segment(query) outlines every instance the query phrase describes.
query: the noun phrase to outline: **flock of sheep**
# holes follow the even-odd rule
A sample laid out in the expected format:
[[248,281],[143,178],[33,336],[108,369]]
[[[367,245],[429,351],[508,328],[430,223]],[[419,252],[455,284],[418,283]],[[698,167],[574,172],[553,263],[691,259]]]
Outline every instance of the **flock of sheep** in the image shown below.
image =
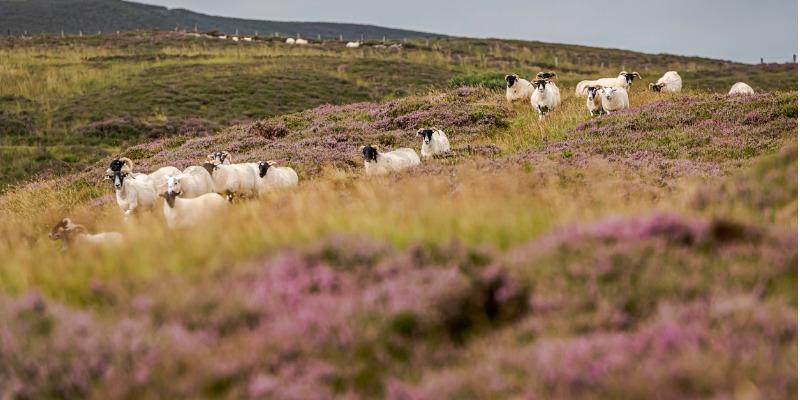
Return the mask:
[[[628,93],[635,79],[641,79],[640,73],[636,72],[621,71],[617,77],[582,81],[577,84],[575,92],[576,97],[585,97],[587,108],[591,116],[601,115],[628,108],[630,104]],[[540,120],[544,119],[548,114],[560,105],[561,101],[560,90],[553,80],[557,75],[553,72],[539,72],[535,78],[529,81],[516,75],[506,75],[506,97],[509,102],[520,100],[529,100],[533,108],[538,111]],[[649,90],[656,92],[678,93],[682,88],[682,79],[676,71],[668,71],[657,82],[649,84]],[[745,83],[739,81],[730,88],[729,94],[754,94],[753,89]]]
[[[163,167],[149,174],[135,173],[133,162],[127,158],[113,159],[106,171],[105,179],[113,181],[117,203],[126,218],[132,214],[155,207],[159,197],[164,199],[162,209],[167,226],[171,229],[186,229],[194,227],[221,213],[237,197],[256,197],[277,189],[296,187],[299,182],[297,173],[291,167],[280,167],[273,161],[233,163],[231,154],[226,151],[218,151],[208,155],[203,165],[186,167],[183,171],[171,166]],[[381,175],[419,165],[421,161],[415,150],[404,148],[382,153],[373,145],[361,147],[366,175]],[[115,245],[121,243],[122,233],[112,232],[91,234],[83,225],[73,223],[71,219],[65,218],[55,225],[49,235],[52,240],[62,240],[63,250],[76,243],[91,245]],[[435,128],[419,129],[416,134],[422,138],[421,154],[424,159],[451,151],[449,141],[443,131]]]
[[[202,166],[191,166],[181,171],[174,167],[163,167],[150,174],[134,173],[132,160],[125,158],[113,159],[104,178],[113,181],[117,204],[126,216],[141,210],[154,208],[159,197],[164,198],[162,213],[169,229],[186,229],[196,226],[223,211],[235,196],[250,197],[259,196],[276,189],[298,186],[298,175],[291,167],[278,167],[274,161],[232,163],[231,154],[223,150],[209,154]],[[628,92],[635,79],[641,79],[640,73],[623,71],[616,77],[582,81],[576,85],[575,97],[586,97],[586,106],[591,116],[606,114],[630,107]],[[509,102],[528,99],[541,120],[561,104],[560,90],[553,80],[558,76],[553,72],[539,72],[531,82],[513,75],[506,75],[506,98]],[[381,153],[375,145],[361,147],[366,175],[381,175],[403,170],[421,164],[421,159],[412,148],[403,148]],[[116,232],[92,234],[83,226],[64,218],[50,231],[52,240],[62,240],[65,248],[76,242],[96,245],[120,244],[123,235]],[[422,138],[421,154],[424,159],[451,151],[449,141],[443,130],[433,128],[419,129],[417,135]],[[649,85],[650,90],[657,92],[681,92],[683,80],[676,71],[668,71],[656,82]],[[729,94],[754,94],[753,89],[740,81],[732,87]]]

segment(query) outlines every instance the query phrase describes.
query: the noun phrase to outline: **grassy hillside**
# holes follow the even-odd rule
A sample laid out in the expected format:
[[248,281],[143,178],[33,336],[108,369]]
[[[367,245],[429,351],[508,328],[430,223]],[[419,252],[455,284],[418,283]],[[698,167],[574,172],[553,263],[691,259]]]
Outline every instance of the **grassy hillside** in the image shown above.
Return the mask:
[[253,20],[212,16],[183,9],[169,9],[165,7],[118,0],[0,0],[0,25],[3,29],[3,34],[10,32],[15,35],[27,34],[32,35],[44,33],[89,34],[100,32],[127,32],[146,29],[171,30],[175,29],[192,30],[203,32],[215,30],[232,34],[238,31],[243,35],[261,34],[267,36],[277,33],[287,36],[301,35],[307,37],[344,38],[348,40],[389,38],[394,39],[430,37],[442,37],[443,35],[360,24],[312,22],[289,22]]
[[590,77],[616,75],[620,69],[638,70],[645,78],[641,88],[668,69],[679,70],[685,79],[685,87],[689,90],[723,92],[735,81],[748,81],[759,91],[786,90],[796,88],[796,65],[752,66],[699,58],[641,54],[635,52],[533,42],[461,39],[406,41],[401,51],[368,47],[347,51],[339,41],[316,43],[306,47],[293,47],[271,40],[248,43],[199,38],[168,32],[147,32],[115,35],[71,37],[0,38],[0,158],[0,192],[7,186],[37,175],[47,176],[81,170],[103,156],[113,154],[130,145],[162,137],[209,135],[228,125],[304,110],[321,105],[383,100],[461,85],[474,85],[503,90],[503,75],[512,71],[528,77],[543,69],[559,70],[562,90],[567,94],[577,81]]
[[[153,116],[140,101],[152,93],[199,102],[204,92],[211,99],[203,112],[214,125],[203,134],[165,134],[116,152],[134,160],[137,170],[197,164],[212,150],[229,150],[240,161],[274,159],[299,171],[301,187],[234,205],[215,222],[197,230],[172,232],[164,228],[159,211],[123,224],[109,183],[100,179],[110,157],[64,178],[42,179],[0,195],[0,325],[5,339],[0,351],[0,393],[9,397],[199,398],[558,398],[790,398],[797,390],[797,94],[785,78],[767,80],[754,96],[731,97],[698,88],[720,85],[720,77],[707,71],[725,67],[736,81],[756,68],[698,60],[671,59],[695,64],[698,82],[686,80],[690,89],[678,95],[648,93],[638,81],[631,94],[633,109],[591,120],[582,99],[573,98],[569,87],[583,75],[610,74],[617,66],[572,65],[559,55],[564,104],[547,120],[540,123],[528,104],[508,104],[499,90],[477,87],[449,88],[451,78],[493,86],[504,69],[529,74],[554,57],[546,50],[497,51],[476,41],[445,41],[404,51],[397,73],[361,77],[402,56],[369,49],[352,54],[326,48],[288,49],[278,46],[238,53],[241,48],[163,50],[180,58],[117,64],[96,70],[114,83],[93,86],[83,81],[44,115],[21,107],[16,115],[74,123],[78,130],[124,113],[129,125],[169,125],[169,115],[192,112],[175,101],[158,103],[164,113]],[[341,104],[258,114],[258,105],[279,104],[259,95],[268,85],[247,93],[252,102],[236,101],[240,74],[226,74],[224,63],[254,80],[287,62],[292,73],[304,74],[302,58],[319,63],[318,75],[338,76],[343,87],[363,88],[363,97],[340,98]],[[416,128],[433,125],[448,132],[454,152],[404,173],[378,178],[365,178],[358,146],[374,142],[383,148],[417,147]],[[122,230],[127,243],[112,250],[74,249],[63,254],[45,235],[54,222],[67,215],[97,231]],[[413,74],[424,66],[438,76],[415,90]],[[14,104],[46,103],[33,87]],[[192,70],[182,80],[165,65]],[[254,121],[224,127],[247,113]],[[649,81],[661,74],[653,65],[644,73]],[[226,96],[220,82],[237,87]],[[211,52],[212,59],[184,61]],[[82,48],[92,57],[105,50]],[[321,96],[344,95],[344,88]]]

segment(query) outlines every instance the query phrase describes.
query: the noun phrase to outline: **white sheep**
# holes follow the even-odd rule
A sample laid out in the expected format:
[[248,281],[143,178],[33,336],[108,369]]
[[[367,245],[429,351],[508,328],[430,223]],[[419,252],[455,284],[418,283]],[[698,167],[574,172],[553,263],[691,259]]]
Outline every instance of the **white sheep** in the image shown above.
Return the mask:
[[175,179],[177,187],[176,191],[181,192],[181,197],[186,198],[195,198],[207,193],[215,193],[216,191],[212,177],[206,169],[200,166],[189,166],[180,174],[170,177]]
[[597,86],[591,86],[587,88],[587,98],[586,102],[587,108],[590,113],[590,116],[594,117],[596,115],[602,115],[604,112],[601,99],[602,95],[600,92],[601,88]]
[[212,177],[214,188],[217,193],[225,193],[230,199],[235,195],[252,196],[257,193],[257,175],[255,170],[252,165],[244,164],[223,164],[205,163],[203,166]]
[[54,226],[48,236],[53,240],[62,240],[62,250],[66,250],[69,247],[78,244],[84,244],[92,246],[112,246],[121,244],[123,241],[123,234],[116,232],[110,232],[91,234],[88,231],[83,225],[75,224],[69,218],[65,218]]
[[552,111],[559,106],[561,102],[560,91],[556,84],[548,79],[539,79],[533,82],[535,89],[530,99],[532,107],[538,111],[540,121],[544,119],[548,113]]
[[[161,193],[166,191],[167,181],[166,182],[168,176],[176,175],[180,173],[180,170],[171,166],[163,167],[149,174],[144,174],[153,182],[155,193]],[[108,173],[119,170],[123,170],[128,173],[132,173],[134,166],[132,160],[125,158],[120,158],[111,162],[111,166],[107,172]],[[136,176],[143,174],[134,174]]]
[[576,97],[583,97],[587,95],[587,88],[590,86],[613,87],[619,87],[629,90],[635,79],[641,78],[640,74],[637,72],[628,73],[627,71],[621,71],[617,77],[611,78],[603,78],[591,81],[581,81],[576,87]]
[[617,87],[604,87],[601,92],[601,98],[603,110],[607,113],[624,109],[629,107],[629,99],[627,91],[623,88]]
[[282,188],[297,187],[299,180],[297,173],[291,167],[278,167],[276,161],[262,161],[255,164],[258,171],[257,186],[257,191],[260,196],[270,191]]
[[651,83],[649,87],[651,91],[658,92],[677,93],[682,90],[682,79],[679,74],[675,71],[668,71],[660,78],[659,78],[655,84]]
[[295,40],[295,44],[298,45],[307,45],[309,43],[308,40],[300,38],[298,38]]
[[346,48],[359,48],[361,45],[361,43],[356,41],[357,42],[349,42],[346,44]]
[[125,215],[129,215],[141,208],[149,209],[153,207],[157,198],[155,186],[152,180],[146,174],[135,174],[131,172],[130,165],[130,160],[124,158],[113,160],[110,167],[106,172],[106,179],[113,179],[117,203]]
[[420,164],[420,158],[414,150],[409,148],[403,148],[384,153],[379,152],[374,145],[362,146],[362,152],[365,162],[365,170],[367,175],[381,175],[403,170]]
[[252,42],[253,40],[253,38],[251,37],[243,37],[243,41],[248,42]]
[[747,84],[743,82],[736,82],[731,88],[728,94],[731,95],[751,95],[755,93],[752,87]]
[[505,76],[506,84],[506,98],[509,103],[517,100],[529,100],[534,91],[534,87],[529,80],[521,78],[514,74]]
[[169,180],[170,189],[165,193],[159,195],[165,198],[163,209],[164,215],[167,225],[171,229],[185,229],[194,227],[218,215],[227,207],[228,201],[222,196],[216,193],[209,193],[193,198],[180,198],[181,192],[175,190],[178,186],[173,176]]
[[421,149],[421,154],[423,158],[427,158],[450,151],[450,146],[449,141],[444,132],[436,128],[429,128],[427,129],[421,129],[417,131],[418,136],[422,137],[423,141]]
[[297,41],[293,38],[287,38],[285,42],[287,44],[294,45],[296,42]]
[[167,183],[167,178],[181,173],[177,168],[170,166],[160,168],[154,172],[147,175],[151,180],[154,186],[156,193],[162,193],[166,191]]

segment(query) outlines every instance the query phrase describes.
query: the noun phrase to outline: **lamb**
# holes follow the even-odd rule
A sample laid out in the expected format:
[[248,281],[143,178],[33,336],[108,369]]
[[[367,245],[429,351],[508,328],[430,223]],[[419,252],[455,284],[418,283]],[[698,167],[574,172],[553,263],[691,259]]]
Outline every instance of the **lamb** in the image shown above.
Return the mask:
[[295,44],[298,45],[307,45],[309,43],[308,40],[300,38],[298,38],[295,40]]
[[423,143],[421,149],[421,154],[423,158],[429,158],[439,154],[445,153],[450,151],[450,146],[449,141],[444,132],[436,128],[430,128],[426,129],[421,129],[416,133],[423,138]]
[[297,41],[293,38],[287,38],[285,42],[287,44],[294,45],[296,42]]
[[297,173],[291,167],[278,167],[276,161],[262,161],[256,164],[258,169],[257,190],[259,195],[263,194],[276,189],[292,187],[296,187],[299,181]]
[[736,82],[731,88],[728,94],[731,95],[750,95],[754,94],[754,90],[747,84],[743,82]]
[[598,115],[603,115],[604,111],[602,106],[601,93],[599,93],[602,88],[598,86],[591,86],[587,88],[588,93],[587,96],[586,104],[591,116],[593,117],[597,114]]
[[159,195],[165,198],[163,209],[164,215],[167,225],[171,229],[185,229],[194,227],[214,217],[224,210],[228,203],[224,197],[216,193],[209,193],[193,198],[183,198],[179,197],[181,194],[180,190],[175,190],[179,187],[179,183],[174,177],[170,177],[168,181],[168,191]]
[[649,87],[651,91],[658,92],[677,93],[681,91],[682,87],[682,79],[679,74],[675,71],[668,71],[660,78],[659,78],[655,84],[651,83]]
[[214,188],[217,193],[225,193],[230,200],[235,195],[251,196],[257,194],[257,175],[255,169],[252,165],[244,164],[224,164],[204,163],[203,166],[212,177]]
[[59,223],[54,226],[48,236],[52,240],[62,240],[62,251],[66,250],[70,247],[76,244],[84,244],[92,246],[112,246],[121,244],[123,240],[123,234],[116,232],[110,232],[90,234],[84,225],[75,224],[68,218],[64,218]]
[[617,87],[604,87],[601,92],[601,96],[602,108],[607,114],[613,111],[621,110],[629,107],[629,99],[627,91],[623,88]]
[[581,81],[576,87],[576,97],[588,96],[587,88],[590,86],[613,87],[619,87],[629,90],[632,85],[634,80],[641,77],[638,72],[633,72],[629,73],[626,71],[621,71],[617,77],[613,78],[603,78],[591,81]]
[[359,48],[361,44],[359,43],[361,42],[349,42],[346,44],[346,48]]
[[531,97],[531,106],[539,112],[539,121],[543,120],[549,112],[552,111],[561,104],[560,90],[553,82],[548,79],[539,79],[533,82],[535,89]]
[[186,168],[183,172],[178,175],[170,177],[175,179],[177,187],[176,191],[180,192],[182,198],[195,198],[207,193],[215,193],[216,191],[212,177],[206,169],[200,166],[191,166]]
[[506,75],[505,79],[507,88],[506,91],[506,97],[508,102],[524,99],[525,100],[529,100],[534,90],[534,86],[528,80],[520,78],[515,74],[513,75]]
[[106,179],[113,179],[117,203],[126,216],[130,215],[139,209],[144,208],[148,209],[153,207],[157,198],[155,186],[152,180],[146,174],[132,174],[128,159],[124,158],[112,161],[110,168],[106,172]]
[[362,146],[362,152],[364,159],[366,174],[370,176],[377,175],[382,175],[406,169],[420,164],[420,158],[413,149],[407,148],[403,148],[384,153],[379,152],[374,145]]

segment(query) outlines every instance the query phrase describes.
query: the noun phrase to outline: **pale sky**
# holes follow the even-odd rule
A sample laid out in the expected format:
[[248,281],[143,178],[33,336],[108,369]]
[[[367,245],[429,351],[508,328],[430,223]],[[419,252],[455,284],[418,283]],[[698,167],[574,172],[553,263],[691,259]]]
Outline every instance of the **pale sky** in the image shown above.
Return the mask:
[[533,0],[482,1],[472,0],[405,0],[401,1],[351,0],[138,0],[145,3],[162,5],[172,8],[184,8],[208,14],[240,18],[287,21],[311,21],[363,23],[459,36],[506,38],[618,48],[654,53],[693,55],[755,63],[762,57],[768,62],[789,62],[798,49],[797,1],[791,0],[676,0],[666,1],[644,0],[622,0],[592,1],[564,0],[537,1]]

